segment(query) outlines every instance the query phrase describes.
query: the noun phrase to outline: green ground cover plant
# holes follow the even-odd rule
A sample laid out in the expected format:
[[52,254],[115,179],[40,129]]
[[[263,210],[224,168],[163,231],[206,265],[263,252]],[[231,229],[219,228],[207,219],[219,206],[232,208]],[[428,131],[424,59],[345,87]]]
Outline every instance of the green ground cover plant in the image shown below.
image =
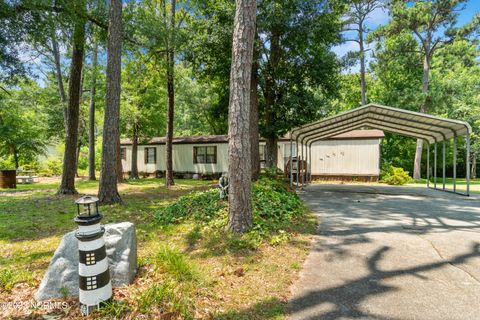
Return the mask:
[[242,249],[255,249],[266,241],[272,245],[277,244],[288,239],[291,233],[290,225],[307,212],[305,207],[297,195],[289,190],[287,185],[282,181],[268,176],[264,176],[254,183],[252,190],[253,210],[253,228],[246,234],[239,236],[233,236],[227,231],[228,205],[227,200],[220,200],[218,191],[214,189],[206,191],[193,193],[182,197],[156,212],[156,220],[163,224],[171,224],[189,221],[197,223],[196,237],[200,236],[201,231],[209,236],[213,246],[216,238],[223,238],[228,240],[224,243],[229,250]]

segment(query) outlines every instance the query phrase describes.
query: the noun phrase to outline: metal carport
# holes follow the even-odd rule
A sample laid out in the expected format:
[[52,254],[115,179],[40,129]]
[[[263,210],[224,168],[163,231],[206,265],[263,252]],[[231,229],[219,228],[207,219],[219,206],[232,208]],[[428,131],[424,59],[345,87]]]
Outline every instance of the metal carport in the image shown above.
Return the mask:
[[[470,135],[472,131],[470,126],[467,122],[439,117],[417,112],[385,106],[373,103],[301,126],[290,131],[290,183],[293,187],[293,163],[292,159],[293,149],[293,143],[295,139],[298,160],[300,146],[300,160],[308,160],[306,180],[303,175],[299,182],[299,161],[296,162],[297,169],[296,184],[303,186],[311,180],[311,147],[314,142],[357,129],[368,127],[422,140],[427,143],[427,185],[430,189],[430,146],[434,144],[434,189],[448,191],[445,186],[446,182],[445,172],[446,154],[446,141],[453,139],[453,160],[454,164],[453,175],[453,192],[465,195],[470,195]],[[456,183],[457,175],[457,139],[465,135],[466,143],[466,182],[467,188],[466,193],[458,192]],[[442,163],[443,173],[443,188],[437,188],[437,144],[442,143],[442,148],[443,159]]]

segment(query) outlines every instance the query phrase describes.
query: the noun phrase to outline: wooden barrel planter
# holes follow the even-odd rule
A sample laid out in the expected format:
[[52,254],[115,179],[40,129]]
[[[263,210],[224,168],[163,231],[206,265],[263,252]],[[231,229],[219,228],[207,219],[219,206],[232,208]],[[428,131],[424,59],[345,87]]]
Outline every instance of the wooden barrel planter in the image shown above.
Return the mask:
[[0,170],[0,188],[16,188],[16,170]]

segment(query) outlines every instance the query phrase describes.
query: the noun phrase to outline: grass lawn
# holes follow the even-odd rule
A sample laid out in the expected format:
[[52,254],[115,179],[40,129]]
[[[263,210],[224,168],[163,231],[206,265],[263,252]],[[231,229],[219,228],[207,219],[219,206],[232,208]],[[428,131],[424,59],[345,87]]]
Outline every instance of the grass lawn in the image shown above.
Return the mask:
[[[472,194],[480,194],[480,179],[472,179],[470,183],[470,190]],[[403,186],[416,187],[425,187],[427,183],[427,179],[419,179],[417,180],[412,180],[412,182]],[[456,183],[457,187],[457,191],[462,192],[466,192],[466,179],[457,178]],[[385,183],[379,182],[348,182],[348,184],[376,185],[386,185]],[[446,189],[453,190],[453,178],[446,178]],[[327,184],[338,183],[338,181],[313,181],[314,184]],[[442,189],[443,182],[441,177],[437,177],[437,187]],[[433,187],[433,179],[430,179],[430,186]]]
[[[134,283],[127,287],[114,289],[114,300],[93,317],[136,319],[137,317],[171,319],[283,319],[290,286],[308,253],[311,237],[315,230],[315,219],[307,213],[295,218],[289,226],[266,242],[261,239],[261,234],[253,246],[250,238],[232,236],[226,232],[217,231],[215,224],[223,223],[221,219],[206,223],[185,219],[175,223],[165,223],[155,217],[160,210],[180,197],[194,191],[206,190],[212,187],[212,181],[176,180],[176,186],[167,190],[160,179],[143,179],[122,184],[120,190],[124,205],[103,206],[101,210],[105,217],[103,223],[130,221],[136,224],[138,245],[139,273]],[[73,219],[76,209],[74,201],[78,196],[55,196],[58,181],[19,186],[17,190],[0,190],[0,302],[26,302],[31,300],[63,235],[76,228]],[[52,312],[42,308],[4,309],[0,310],[1,317],[42,318],[42,314]],[[68,309],[56,309],[52,313],[61,318],[80,318],[76,299],[64,298],[69,305]],[[76,187],[81,194],[96,194],[98,186],[97,182],[79,181]]]
[[[476,194],[480,194],[480,179],[472,179],[470,182],[470,190],[471,192]],[[456,178],[457,191],[466,192],[466,179]],[[446,185],[446,189],[451,190],[453,190],[453,178],[447,178],[445,179]],[[413,186],[418,185],[426,185],[427,181],[426,179],[420,179],[409,185]],[[437,187],[440,188],[443,186],[443,181],[442,177],[437,177]],[[430,184],[433,188],[433,179],[434,178],[430,179]]]

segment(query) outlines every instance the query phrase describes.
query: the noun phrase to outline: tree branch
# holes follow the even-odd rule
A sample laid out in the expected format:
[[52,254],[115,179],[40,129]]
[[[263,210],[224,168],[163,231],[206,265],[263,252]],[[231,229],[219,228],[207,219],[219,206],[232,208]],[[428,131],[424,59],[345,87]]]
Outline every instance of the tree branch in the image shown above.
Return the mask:
[[355,42],[359,44],[360,44],[360,41],[356,39],[345,39],[345,42]]
[[11,93],[6,89],[2,86],[0,84],[0,89],[10,96],[11,96]]

